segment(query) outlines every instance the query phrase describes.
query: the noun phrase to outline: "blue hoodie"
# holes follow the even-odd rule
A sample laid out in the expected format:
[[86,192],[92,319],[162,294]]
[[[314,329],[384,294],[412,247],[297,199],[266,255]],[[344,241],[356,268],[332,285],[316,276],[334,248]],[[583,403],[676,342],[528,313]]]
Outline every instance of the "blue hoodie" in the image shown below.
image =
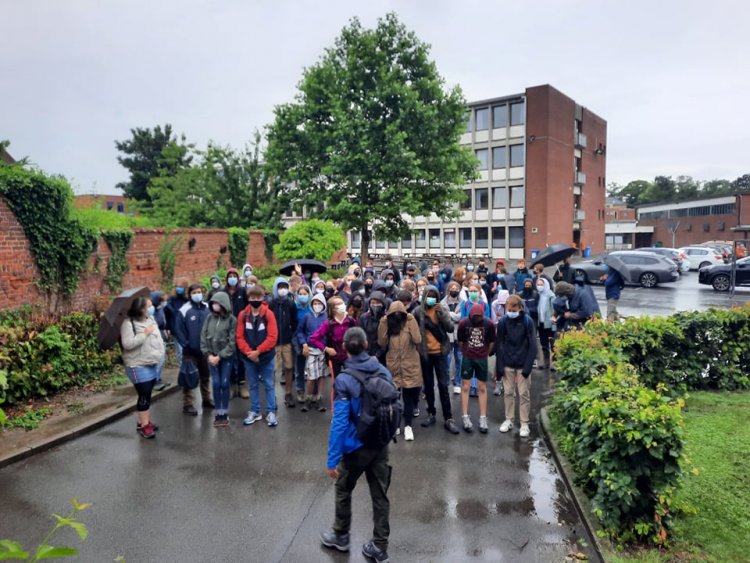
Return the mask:
[[356,436],[357,425],[361,409],[361,384],[352,376],[346,373],[348,367],[367,374],[374,373],[392,382],[392,377],[389,371],[374,357],[365,352],[357,356],[348,358],[340,375],[336,377],[334,385],[334,412],[329,439],[327,468],[335,469],[343,456],[364,446]]
[[[326,302],[324,295],[316,294],[312,297],[312,302],[310,306],[308,314],[304,315],[299,322],[293,341],[293,345],[297,350],[301,350],[303,345],[308,343],[309,339],[327,319],[326,308],[325,310]],[[317,302],[321,303],[324,307],[323,311],[317,315],[312,309],[312,303]]]

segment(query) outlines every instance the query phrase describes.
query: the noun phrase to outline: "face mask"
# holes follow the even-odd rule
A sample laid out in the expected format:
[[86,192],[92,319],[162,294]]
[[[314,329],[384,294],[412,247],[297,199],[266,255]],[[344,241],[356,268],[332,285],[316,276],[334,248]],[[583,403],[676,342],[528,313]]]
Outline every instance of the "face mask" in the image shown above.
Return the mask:
[[476,291],[470,291],[468,293],[470,301],[475,302],[477,301],[479,297],[479,293]]
[[376,315],[380,314],[383,308],[383,304],[371,304],[370,307],[371,311]]
[[352,281],[348,280],[345,283],[346,287],[350,287],[351,286],[351,282]]
[[486,269],[486,268],[485,264],[480,263],[479,265],[479,269]]
[[229,286],[234,287],[237,285],[238,281],[239,280],[235,277],[230,277],[229,279],[228,277],[228,282]]
[[217,289],[217,291],[220,287],[220,283],[216,281],[211,284],[211,285],[213,289]]
[[345,304],[341,303],[342,304],[337,305],[335,309],[336,313],[340,315],[345,315],[347,311],[347,308]]
[[441,277],[445,282],[448,278],[448,275],[446,274],[442,274]]
[[537,291],[541,293],[543,291],[544,287],[543,285],[537,285]]
[[222,308],[220,304],[218,303],[212,303],[212,308],[213,312],[217,313],[217,314],[221,312],[222,310]]
[[421,297],[423,295],[424,291],[424,287],[420,287],[419,289],[418,287],[418,295]]
[[298,299],[301,304],[307,304],[309,301],[309,296],[307,295],[300,295],[299,294]]
[[468,267],[467,265],[467,270],[470,272],[474,270],[474,266],[473,265],[469,265]]
[[481,281],[480,279],[480,283],[482,286],[486,285],[486,280],[482,279]]
[[191,295],[191,299],[194,303],[198,304],[202,302],[203,295],[201,294],[203,293],[196,293]]
[[372,288],[373,284],[372,282],[367,282],[369,283],[365,283],[365,287],[368,289]]
[[307,273],[303,274],[305,278],[305,279],[309,280],[311,279],[311,275],[310,273]]
[[325,307],[321,304],[314,304],[312,308],[315,313],[318,314],[322,313]]
[[507,311],[506,314],[509,318],[514,319],[519,317],[519,312],[517,311]]
[[365,289],[361,289],[357,291],[357,293],[363,296],[366,295],[366,291]]
[[330,288],[326,288],[325,293],[325,295],[329,298],[334,295],[335,291],[334,289]]
[[353,273],[355,277],[359,278],[361,274],[362,273],[358,270],[355,270]]
[[281,288],[279,289],[278,290],[278,296],[282,298],[286,297],[288,295],[289,291],[289,290],[285,288]]
[[318,294],[323,294],[325,292],[325,288],[321,288],[319,287],[315,289],[315,293]]
[[437,301],[437,299],[433,297],[427,297],[425,300],[427,307],[433,307],[436,305]]
[[457,298],[459,295],[459,291],[458,291],[452,290],[454,291],[450,291],[449,294],[452,298]]
[[250,270],[246,270],[243,274],[246,279],[252,275],[252,271]]
[[255,285],[255,283],[247,283],[247,288],[250,289],[248,288],[253,288]]
[[439,266],[433,266],[432,269],[433,273],[436,273],[436,275],[439,271]]
[[260,308],[263,302],[261,301],[249,301],[249,305],[250,304],[252,308],[256,309]]
[[185,288],[183,287],[176,287],[175,290],[176,294],[179,295],[184,295],[185,291]]
[[386,287],[392,287],[394,283],[394,280],[387,279],[385,282]]
[[155,311],[155,307],[152,305],[147,308],[147,316],[149,316],[150,317],[154,315]]

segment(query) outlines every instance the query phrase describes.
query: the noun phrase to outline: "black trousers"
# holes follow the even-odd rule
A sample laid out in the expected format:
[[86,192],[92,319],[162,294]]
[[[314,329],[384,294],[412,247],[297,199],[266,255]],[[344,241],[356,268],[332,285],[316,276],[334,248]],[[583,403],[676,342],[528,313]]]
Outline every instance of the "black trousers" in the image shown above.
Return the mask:
[[412,388],[402,388],[401,392],[404,408],[403,417],[405,426],[412,426],[413,414],[415,408],[417,408],[422,387],[414,387]]
[[387,550],[390,530],[389,523],[389,501],[387,494],[391,479],[392,468],[388,463],[388,445],[381,449],[375,450],[363,447],[343,456],[337,468],[339,475],[335,485],[335,515],[334,530],[338,533],[348,533],[351,525],[352,513],[351,507],[352,493],[356,486],[358,480],[364,472],[369,486],[373,509],[373,543],[382,550]]
[[428,354],[427,359],[421,358],[421,362],[424,384],[424,390],[428,407],[428,414],[436,416],[435,399],[435,392],[434,388],[436,379],[442,409],[443,417],[446,421],[452,418],[452,411],[450,395],[448,390],[449,378],[444,357],[440,354]]

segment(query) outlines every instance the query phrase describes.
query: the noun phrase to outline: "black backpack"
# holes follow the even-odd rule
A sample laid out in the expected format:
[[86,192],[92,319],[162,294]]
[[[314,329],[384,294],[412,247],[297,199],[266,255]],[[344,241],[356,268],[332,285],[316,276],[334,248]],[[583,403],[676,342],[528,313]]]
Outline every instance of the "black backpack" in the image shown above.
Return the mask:
[[403,409],[399,391],[393,383],[381,377],[376,373],[364,373],[351,369],[344,371],[359,381],[362,387],[361,397],[362,403],[360,416],[357,425],[357,438],[368,448],[378,449],[387,445],[391,440],[395,441],[395,434],[400,425]]

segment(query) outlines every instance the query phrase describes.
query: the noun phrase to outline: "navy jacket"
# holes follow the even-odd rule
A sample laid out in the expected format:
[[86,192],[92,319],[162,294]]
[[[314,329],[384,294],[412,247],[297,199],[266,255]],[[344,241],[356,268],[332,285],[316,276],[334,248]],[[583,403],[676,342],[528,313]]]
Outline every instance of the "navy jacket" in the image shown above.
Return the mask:
[[174,325],[174,334],[177,341],[183,348],[183,354],[199,357],[202,357],[200,342],[201,330],[206,317],[209,315],[209,307],[205,302],[198,305],[189,300],[178,310]]
[[624,283],[621,275],[615,270],[609,269],[607,278],[604,283],[606,299],[614,299],[619,300],[621,296],[621,291],[624,287]]
[[521,369],[523,377],[528,377],[532,371],[533,363],[537,354],[535,325],[525,313],[521,312],[517,318],[512,319],[506,315],[502,317],[497,326],[497,336],[495,341],[496,363],[496,372],[498,379],[503,376],[505,367]]

